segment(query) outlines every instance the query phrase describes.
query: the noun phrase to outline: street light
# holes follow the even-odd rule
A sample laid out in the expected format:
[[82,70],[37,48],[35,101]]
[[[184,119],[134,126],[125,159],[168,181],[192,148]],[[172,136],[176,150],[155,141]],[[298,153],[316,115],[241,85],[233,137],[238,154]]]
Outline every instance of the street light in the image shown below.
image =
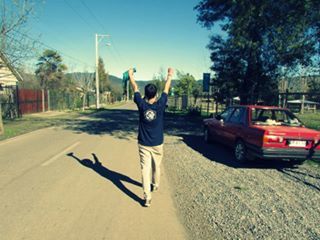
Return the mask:
[[[95,34],[95,39],[96,57],[96,108],[99,109],[100,107],[100,101],[99,84],[99,80],[98,67],[99,63],[98,50],[98,46],[101,39],[110,37],[110,35],[107,35]],[[110,43],[106,43],[107,47],[108,46],[112,45]]]

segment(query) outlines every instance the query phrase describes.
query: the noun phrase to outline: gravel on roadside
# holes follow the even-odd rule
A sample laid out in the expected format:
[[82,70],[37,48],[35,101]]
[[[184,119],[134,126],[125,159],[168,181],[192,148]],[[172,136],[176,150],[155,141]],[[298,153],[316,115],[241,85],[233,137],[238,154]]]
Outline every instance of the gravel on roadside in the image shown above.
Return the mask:
[[208,144],[203,141],[200,131],[199,126],[194,126],[194,132],[175,131],[175,135],[168,133],[165,139],[165,153],[163,162],[165,170],[171,184],[172,194],[182,221],[189,233],[190,239],[308,239],[313,240],[320,239],[320,168],[303,164],[285,161],[255,162],[239,165],[234,161],[232,150],[218,144]]

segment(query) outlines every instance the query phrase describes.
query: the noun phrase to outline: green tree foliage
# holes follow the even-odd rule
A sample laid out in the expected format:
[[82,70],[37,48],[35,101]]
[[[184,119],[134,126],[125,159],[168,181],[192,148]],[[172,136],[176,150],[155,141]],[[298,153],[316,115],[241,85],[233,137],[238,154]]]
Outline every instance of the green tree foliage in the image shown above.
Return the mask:
[[120,101],[122,99],[123,95],[123,90],[121,86],[122,85],[111,84],[111,91],[113,98],[113,100],[118,101]]
[[151,83],[155,84],[156,88],[157,86],[158,93],[161,93],[163,91],[165,84],[167,74],[164,68],[162,67],[161,67],[158,72],[154,74],[153,79],[151,82]]
[[109,80],[109,76],[105,69],[104,63],[102,58],[99,58],[98,66],[99,82],[99,87],[100,93],[107,92],[107,91],[111,91],[111,84]]
[[217,74],[216,85],[224,97],[240,96],[241,103],[254,103],[260,100],[271,103],[277,93],[279,76],[283,68],[293,69],[298,65],[306,66],[312,64],[313,57],[319,53],[319,42],[320,0],[261,0],[257,1],[241,0],[228,0],[224,1],[214,0],[202,0],[195,8],[198,12],[198,21],[205,27],[210,28],[219,23],[226,35],[213,35],[208,46],[211,51],[212,68]]
[[192,94],[195,99],[195,103],[196,101],[202,94],[202,90],[203,86],[202,87],[202,82],[196,82],[193,87]]
[[19,70],[19,72],[23,79],[23,81],[19,81],[18,84],[19,88],[32,89],[40,89],[40,83],[34,74],[27,73],[21,70]]
[[308,79],[308,85],[310,96],[310,100],[316,101],[316,102],[320,103],[320,76],[313,76]]
[[179,71],[177,71],[177,75],[178,79],[177,83],[174,88],[175,94],[177,94],[179,96],[186,95],[191,96],[194,92],[195,94],[194,89],[197,88],[197,84],[195,78],[191,75],[189,73],[185,74],[183,72]]
[[64,76],[64,71],[68,68],[62,63],[62,59],[61,57],[56,51],[50,50],[45,50],[42,55],[42,56],[39,57],[37,64],[37,68],[35,72],[36,76],[40,82],[40,84],[41,88],[46,89],[59,89],[63,88],[63,84],[62,80]]
[[[104,63],[102,58],[99,58],[98,66],[99,82],[99,87],[100,93],[107,92],[111,92],[113,100],[121,100],[123,96],[123,90],[120,83],[117,82],[117,79],[114,79],[114,76],[109,76],[109,74],[110,73],[106,72]],[[95,83],[93,86],[93,89],[95,89]],[[129,87],[130,94],[131,96],[131,90]]]
[[93,85],[94,74],[86,71],[82,72],[73,73],[72,76],[75,81],[72,82],[74,82],[75,90],[79,93],[82,100],[82,109],[84,110],[86,106],[89,107],[88,95],[92,92],[93,92]]

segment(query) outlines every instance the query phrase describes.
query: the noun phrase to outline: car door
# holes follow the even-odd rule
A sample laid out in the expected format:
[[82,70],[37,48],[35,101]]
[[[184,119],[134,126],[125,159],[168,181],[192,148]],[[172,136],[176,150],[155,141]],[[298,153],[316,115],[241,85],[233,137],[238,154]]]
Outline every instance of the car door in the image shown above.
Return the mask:
[[233,146],[236,140],[242,133],[244,128],[246,127],[245,124],[246,108],[242,107],[236,107],[232,113],[229,119],[225,122],[224,127],[224,138],[226,142],[227,145]]
[[225,143],[225,136],[226,138],[225,130],[226,132],[225,126],[229,119],[234,109],[233,107],[230,107],[225,110],[225,111],[220,114],[219,114],[217,119],[211,127],[213,137],[214,135],[215,137],[215,139],[220,142]]

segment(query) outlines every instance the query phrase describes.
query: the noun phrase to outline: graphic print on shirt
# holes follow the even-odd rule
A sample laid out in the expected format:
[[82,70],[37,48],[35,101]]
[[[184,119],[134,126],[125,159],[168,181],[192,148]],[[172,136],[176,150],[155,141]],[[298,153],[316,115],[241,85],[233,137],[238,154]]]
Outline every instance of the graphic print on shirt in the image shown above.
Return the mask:
[[144,118],[148,121],[150,122],[156,119],[157,118],[157,114],[156,111],[155,111],[151,109],[147,109],[144,113]]

